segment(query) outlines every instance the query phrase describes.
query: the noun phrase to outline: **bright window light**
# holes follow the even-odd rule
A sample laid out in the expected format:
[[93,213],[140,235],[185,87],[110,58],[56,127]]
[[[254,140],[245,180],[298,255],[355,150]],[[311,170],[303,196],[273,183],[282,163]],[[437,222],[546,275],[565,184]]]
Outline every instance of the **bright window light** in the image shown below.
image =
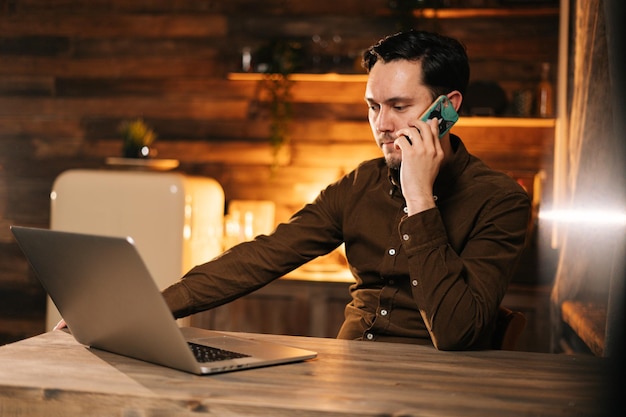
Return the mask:
[[540,211],[539,215],[539,219],[551,221],[558,223],[574,223],[585,224],[608,225],[613,225],[626,226],[626,212],[603,210],[573,210],[552,210]]

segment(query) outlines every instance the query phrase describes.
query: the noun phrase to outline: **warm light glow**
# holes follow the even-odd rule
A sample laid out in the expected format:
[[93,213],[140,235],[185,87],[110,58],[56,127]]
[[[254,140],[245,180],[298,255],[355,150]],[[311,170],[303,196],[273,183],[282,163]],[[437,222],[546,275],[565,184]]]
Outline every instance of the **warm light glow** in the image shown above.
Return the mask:
[[591,210],[573,209],[571,210],[552,210],[540,211],[539,216],[540,220],[546,220],[558,223],[571,223],[595,225],[613,225],[626,226],[626,212],[613,211],[607,210]]
[[253,224],[254,220],[254,216],[253,212],[249,211],[246,211],[244,215],[244,236],[245,240],[252,240],[255,236],[255,234]]
[[[193,201],[191,195],[185,195],[184,215],[184,219],[183,236],[185,240],[190,240],[192,236],[192,224],[193,220],[192,217],[193,213],[193,209],[192,205]],[[177,189],[176,185],[170,185],[170,191],[174,194]]]
[[294,200],[303,202],[304,203],[309,203],[313,201],[326,186],[332,182],[332,178],[331,177],[327,183],[296,183],[294,186],[294,194],[295,192]]

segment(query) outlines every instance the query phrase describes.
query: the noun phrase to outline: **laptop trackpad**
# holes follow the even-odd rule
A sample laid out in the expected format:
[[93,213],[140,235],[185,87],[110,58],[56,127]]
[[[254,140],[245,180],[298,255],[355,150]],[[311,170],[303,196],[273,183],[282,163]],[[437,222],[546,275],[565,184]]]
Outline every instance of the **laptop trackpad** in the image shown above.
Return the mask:
[[194,343],[226,350],[237,351],[246,351],[259,345],[258,341],[241,339],[227,336],[211,336],[207,337],[190,339],[187,341]]

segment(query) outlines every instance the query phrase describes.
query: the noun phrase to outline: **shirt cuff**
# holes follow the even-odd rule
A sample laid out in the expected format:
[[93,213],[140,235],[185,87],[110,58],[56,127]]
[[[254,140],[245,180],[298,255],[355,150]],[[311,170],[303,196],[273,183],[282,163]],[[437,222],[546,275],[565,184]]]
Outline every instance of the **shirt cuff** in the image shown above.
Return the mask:
[[185,286],[179,283],[175,283],[161,292],[165,301],[175,318],[181,318],[190,314],[189,311],[188,292]]
[[407,255],[411,255],[423,250],[444,245],[448,242],[447,234],[438,208],[432,208],[410,216],[404,217],[400,223],[398,229],[406,251]]

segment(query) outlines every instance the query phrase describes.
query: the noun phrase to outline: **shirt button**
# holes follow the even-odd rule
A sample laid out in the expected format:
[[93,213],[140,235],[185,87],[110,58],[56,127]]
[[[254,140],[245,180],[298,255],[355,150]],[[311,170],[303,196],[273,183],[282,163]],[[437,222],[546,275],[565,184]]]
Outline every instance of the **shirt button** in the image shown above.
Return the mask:
[[385,309],[384,309],[380,311],[381,316],[386,316],[388,313],[389,312]]
[[404,207],[403,209],[404,213],[408,213],[408,207]]
[[413,286],[417,286],[418,285],[418,281],[416,280],[412,280],[412,284]]
[[368,333],[367,332],[366,337],[368,340],[372,340],[374,339],[374,335],[372,333]]
[[408,241],[410,238],[411,237],[407,234],[403,234],[402,238],[403,238],[404,241]]
[[388,250],[388,254],[392,256],[394,256],[396,254],[396,250],[393,248],[392,248]]

